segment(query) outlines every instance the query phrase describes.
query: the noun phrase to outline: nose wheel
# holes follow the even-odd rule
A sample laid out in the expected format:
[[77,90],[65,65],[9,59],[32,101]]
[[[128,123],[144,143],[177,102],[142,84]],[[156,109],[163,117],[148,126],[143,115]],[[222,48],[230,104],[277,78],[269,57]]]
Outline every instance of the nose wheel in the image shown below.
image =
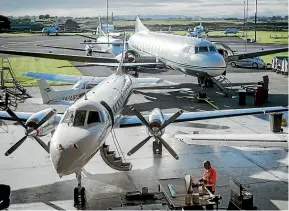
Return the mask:
[[156,140],[154,141],[153,142],[153,153],[156,154],[162,155],[162,143]]
[[74,207],[78,207],[82,208],[85,207],[86,203],[86,199],[85,188],[81,186],[81,173],[76,173],[76,176],[78,180],[78,185],[75,189],[74,187]]

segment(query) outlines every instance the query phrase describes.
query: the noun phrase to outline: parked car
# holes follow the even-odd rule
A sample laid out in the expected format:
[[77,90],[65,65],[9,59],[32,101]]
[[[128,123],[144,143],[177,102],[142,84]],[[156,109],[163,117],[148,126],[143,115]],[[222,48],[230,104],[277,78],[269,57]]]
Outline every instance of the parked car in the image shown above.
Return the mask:
[[260,68],[264,68],[266,69],[267,67],[265,63],[262,59],[258,57],[253,57],[255,58],[249,58],[236,61],[233,61],[229,64],[233,67],[247,67]]

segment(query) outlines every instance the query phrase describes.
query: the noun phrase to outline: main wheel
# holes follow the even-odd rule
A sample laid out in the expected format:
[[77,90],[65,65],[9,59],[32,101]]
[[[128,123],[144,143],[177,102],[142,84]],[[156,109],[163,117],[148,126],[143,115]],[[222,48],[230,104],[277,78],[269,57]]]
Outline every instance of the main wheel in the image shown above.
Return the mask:
[[86,202],[86,198],[85,189],[84,187],[81,187],[80,192],[81,202],[81,206],[84,207]]
[[258,64],[257,63],[253,63],[252,66],[254,68],[258,68]]
[[74,188],[74,206],[78,206],[79,202],[79,197],[78,188],[76,188],[78,187]]
[[235,62],[231,62],[231,64],[229,64],[233,67],[236,67],[237,66]]

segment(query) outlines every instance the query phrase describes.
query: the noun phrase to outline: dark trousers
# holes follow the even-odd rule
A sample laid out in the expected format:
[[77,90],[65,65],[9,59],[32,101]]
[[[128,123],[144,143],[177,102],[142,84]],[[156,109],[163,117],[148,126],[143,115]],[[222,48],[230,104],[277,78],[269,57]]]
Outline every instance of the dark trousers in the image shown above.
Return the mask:
[[[213,210],[214,209],[213,205],[206,205],[206,210]],[[212,190],[212,186],[207,186],[207,189],[213,194],[216,192]]]
[[6,185],[0,184],[0,210],[4,209],[9,207],[10,203],[10,193],[11,189],[10,186]]

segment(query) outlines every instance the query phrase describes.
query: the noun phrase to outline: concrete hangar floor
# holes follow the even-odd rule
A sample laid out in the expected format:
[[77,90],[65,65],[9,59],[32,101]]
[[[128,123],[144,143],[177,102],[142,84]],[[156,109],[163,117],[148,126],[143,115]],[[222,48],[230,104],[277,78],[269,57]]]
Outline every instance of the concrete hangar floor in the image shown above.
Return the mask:
[[[260,115],[239,117],[174,124],[168,126],[164,137],[178,153],[180,159],[176,162],[165,149],[162,156],[152,155],[152,141],[148,143],[131,157],[126,156],[127,160],[133,163],[133,169],[129,172],[117,172],[106,165],[98,154],[88,164],[84,173],[83,186],[86,187],[88,200],[88,209],[104,209],[121,206],[119,194],[148,187],[150,192],[157,191],[157,184],[156,179],[161,178],[183,177],[186,173],[200,177],[203,171],[202,164],[204,160],[210,160],[217,171],[217,186],[216,193],[222,195],[223,199],[220,207],[227,208],[230,191],[228,185],[229,177],[233,177],[254,194],[254,204],[260,209],[278,210],[288,208],[288,149],[287,142],[281,143],[243,143],[225,143],[221,145],[210,142],[198,142],[189,146],[185,140],[177,139],[183,134],[191,134],[197,131],[201,134],[222,134],[226,133],[247,134],[270,134],[268,116]],[[49,156],[33,141],[27,141],[12,155],[8,157],[4,156],[5,151],[14,143],[22,137],[24,132],[22,128],[9,123],[8,133],[0,129],[0,138],[1,142],[0,153],[2,157],[0,164],[1,174],[0,183],[10,185],[12,189],[10,209],[73,209],[73,189],[77,183],[74,175],[59,178],[50,162]],[[208,104],[197,103],[194,90],[198,89],[196,78],[184,75],[178,72],[168,71],[155,74],[141,73],[140,77],[159,77],[177,84],[159,88],[138,90],[132,96],[128,104],[132,104],[144,114],[148,114],[153,108],[158,107],[164,112],[175,112],[179,109],[190,111],[215,110]],[[244,69],[240,68],[236,69],[229,67],[227,77],[234,85],[234,90],[241,84],[255,83],[262,80],[262,75],[269,75],[270,82],[269,101],[264,106],[284,105],[288,103],[288,90],[287,77],[265,70]],[[35,48],[36,43],[79,47],[77,43],[84,40],[83,38],[63,36],[56,37],[52,36],[32,36],[34,37],[0,38],[0,45],[14,49],[47,52],[51,49]],[[135,145],[146,137],[146,130],[143,126],[138,128],[115,129],[115,133],[123,151],[124,155]],[[42,105],[38,88],[28,88],[27,90],[34,97],[19,105],[16,111],[29,111],[34,112],[50,106]],[[216,88],[210,88],[207,93],[220,109],[240,108],[236,98],[231,99],[225,98],[216,93]],[[107,76],[113,72],[107,68],[86,68],[78,68],[84,74],[88,75]],[[253,97],[248,97],[246,107],[254,107]],[[284,128],[284,133],[278,136],[287,141],[288,128]],[[65,110],[66,106],[54,106],[60,113]],[[112,137],[108,136],[107,143],[113,147]],[[57,50],[51,52],[71,53],[71,51]],[[50,135],[42,139],[48,143]],[[127,108],[124,114],[132,114]],[[68,86],[54,88],[57,89],[67,88]],[[82,54],[73,51],[73,54]],[[254,50],[259,50],[257,45]],[[268,46],[272,48],[276,46]]]

